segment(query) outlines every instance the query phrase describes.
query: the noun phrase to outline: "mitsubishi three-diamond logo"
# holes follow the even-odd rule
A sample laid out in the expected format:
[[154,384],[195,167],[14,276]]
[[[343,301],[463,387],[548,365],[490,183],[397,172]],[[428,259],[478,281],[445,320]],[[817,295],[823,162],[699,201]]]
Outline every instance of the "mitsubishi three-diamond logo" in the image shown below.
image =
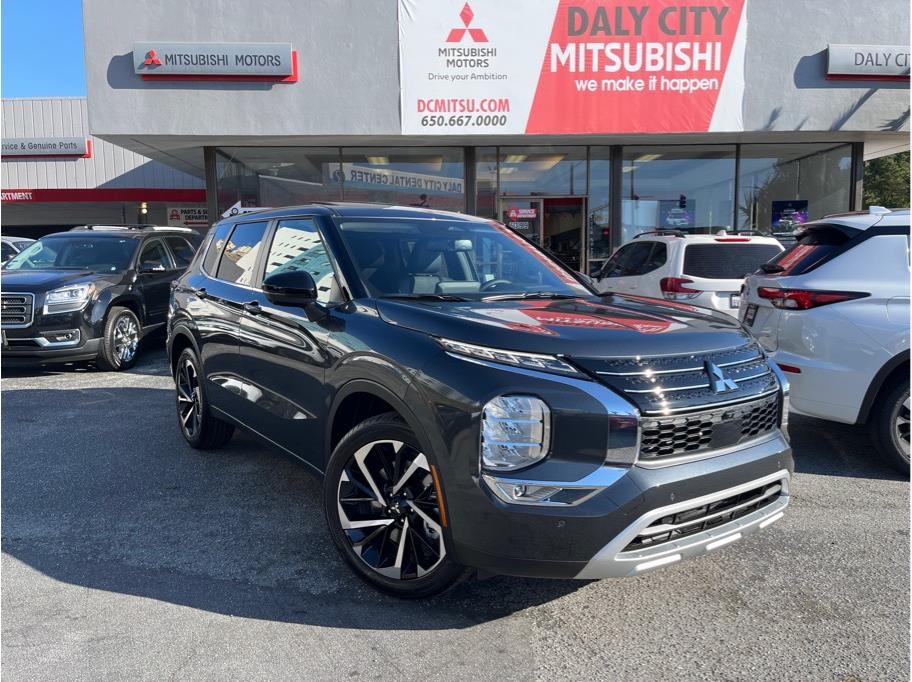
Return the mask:
[[162,62],[157,55],[156,50],[152,49],[146,53],[144,63],[143,61],[143,66],[150,67],[161,66]]
[[475,43],[487,43],[488,39],[483,29],[479,28],[470,28],[470,25],[475,15],[467,2],[462,9],[459,15],[465,27],[451,29],[446,40],[449,43],[457,43],[462,41],[467,33]]
[[711,362],[707,361],[705,364],[705,370],[709,379],[709,386],[714,393],[724,393],[737,390],[738,386],[733,380],[725,376],[721,368]]

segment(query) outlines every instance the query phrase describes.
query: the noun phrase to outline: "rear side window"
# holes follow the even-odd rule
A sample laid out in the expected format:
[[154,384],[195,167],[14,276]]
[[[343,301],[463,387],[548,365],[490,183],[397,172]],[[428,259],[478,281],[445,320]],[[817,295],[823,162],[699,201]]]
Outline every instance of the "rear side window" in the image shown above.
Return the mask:
[[825,226],[810,230],[805,234],[793,245],[770,262],[768,266],[764,269],[768,274],[785,276],[802,274],[812,270],[842,249],[842,247],[852,238],[840,229]]
[[643,275],[660,267],[667,262],[667,249],[665,244],[660,242],[637,242],[622,247],[607,261],[600,276],[605,277],[622,277]]
[[255,267],[260,248],[267,226],[267,221],[237,224],[226,244],[219,263],[216,278],[226,281],[249,286],[253,283],[255,275]]
[[186,268],[191,262],[193,258],[195,250],[187,240],[182,237],[176,236],[167,236],[165,239],[174,257],[177,268]]
[[212,239],[210,240],[203,264],[204,271],[211,276],[215,276],[217,264],[223,248],[226,242],[232,226],[229,224],[221,224],[214,228],[215,232]]
[[740,279],[757,270],[760,266],[781,253],[779,246],[767,244],[732,243],[719,243],[715,244],[690,244],[685,247],[683,274],[708,279]]

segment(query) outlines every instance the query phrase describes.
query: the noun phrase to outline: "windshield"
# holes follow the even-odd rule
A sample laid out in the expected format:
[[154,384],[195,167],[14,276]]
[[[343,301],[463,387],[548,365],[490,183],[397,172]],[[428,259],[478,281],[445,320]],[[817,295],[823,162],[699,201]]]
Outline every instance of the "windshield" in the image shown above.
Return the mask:
[[487,297],[541,293],[562,296],[585,296],[593,294],[557,262],[535,248],[511,230],[495,222],[471,222],[419,219],[358,218],[341,220],[339,227],[363,283],[371,296],[437,297],[476,300]]
[[10,260],[3,268],[9,270],[83,270],[99,272],[116,272],[126,270],[130,265],[138,242],[134,239],[104,238],[73,235],[75,236],[55,237],[42,239],[32,244]]

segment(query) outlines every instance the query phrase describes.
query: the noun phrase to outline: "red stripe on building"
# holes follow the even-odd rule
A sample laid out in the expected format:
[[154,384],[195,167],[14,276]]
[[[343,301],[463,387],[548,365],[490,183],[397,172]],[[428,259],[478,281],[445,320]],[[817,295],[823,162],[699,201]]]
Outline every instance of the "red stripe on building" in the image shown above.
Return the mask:
[[128,188],[92,188],[90,189],[2,189],[0,200],[8,202],[167,202],[206,203],[206,189]]

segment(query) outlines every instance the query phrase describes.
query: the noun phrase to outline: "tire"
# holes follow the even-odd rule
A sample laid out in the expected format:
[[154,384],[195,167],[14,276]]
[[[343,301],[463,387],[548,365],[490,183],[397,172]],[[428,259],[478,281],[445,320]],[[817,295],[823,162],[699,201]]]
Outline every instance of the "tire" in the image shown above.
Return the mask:
[[105,323],[101,349],[95,364],[104,371],[120,371],[127,370],[135,364],[136,358],[141,337],[141,325],[136,315],[128,308],[116,306],[109,310]]
[[202,374],[198,357],[192,348],[185,348],[178,359],[175,373],[176,403],[178,424],[184,438],[190,446],[196,449],[216,449],[225,445],[232,437],[235,426],[213,416],[208,406],[204,382],[198,381]]
[[430,462],[422,452],[414,435],[397,414],[389,413],[368,419],[355,427],[342,439],[332,453],[324,480],[324,510],[332,539],[341,555],[358,576],[377,589],[402,598],[420,598],[432,596],[452,587],[466,577],[468,571],[449,557]]
[[888,463],[907,476],[910,471],[909,430],[910,424],[910,385],[908,379],[903,379],[891,385],[878,399],[871,422],[872,434],[875,443],[880,453]]

